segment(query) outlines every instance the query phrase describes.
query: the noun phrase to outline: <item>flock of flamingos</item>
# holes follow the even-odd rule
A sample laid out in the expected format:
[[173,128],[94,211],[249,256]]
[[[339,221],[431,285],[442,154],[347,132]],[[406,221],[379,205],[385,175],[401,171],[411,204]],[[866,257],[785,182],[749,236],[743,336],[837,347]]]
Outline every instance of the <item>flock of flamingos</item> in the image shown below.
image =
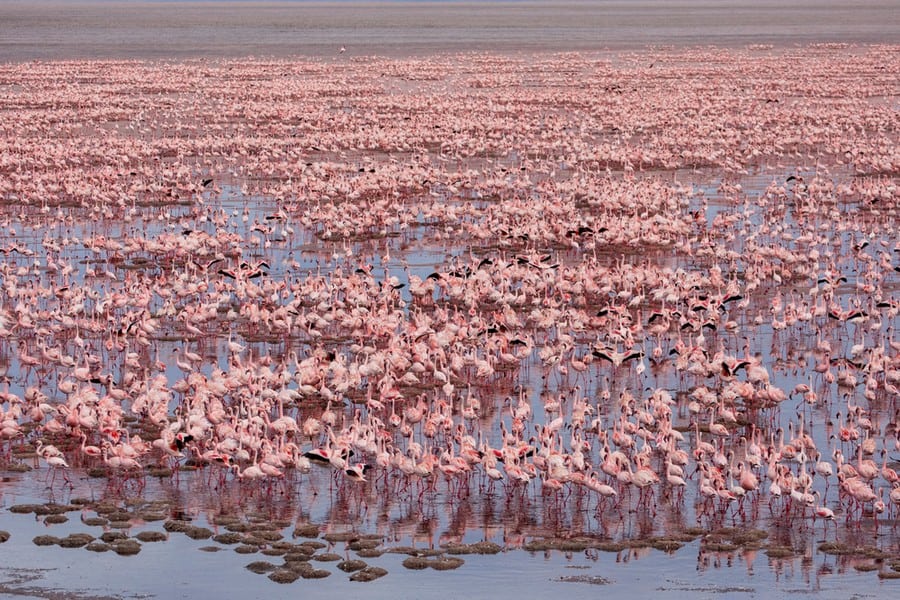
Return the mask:
[[30,62],[0,65],[0,272],[0,467],[37,466],[51,490],[65,490],[90,470],[101,470],[109,486],[134,491],[156,475],[177,483],[189,468],[212,489],[235,486],[248,496],[344,490],[363,511],[371,498],[518,498],[596,523],[647,521],[652,534],[674,509],[691,525],[778,523],[789,528],[820,527],[835,539],[855,530],[892,532],[900,503],[900,341],[895,331],[900,303],[898,60],[895,46],[814,45],[800,48],[664,49],[613,55],[459,55],[391,60],[342,55],[324,60]]

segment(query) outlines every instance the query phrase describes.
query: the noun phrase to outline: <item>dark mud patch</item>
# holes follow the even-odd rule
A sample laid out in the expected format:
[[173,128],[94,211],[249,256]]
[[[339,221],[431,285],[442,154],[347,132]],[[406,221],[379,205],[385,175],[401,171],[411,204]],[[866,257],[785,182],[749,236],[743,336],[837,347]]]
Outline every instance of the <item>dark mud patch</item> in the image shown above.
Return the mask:
[[271,544],[271,548],[276,549],[283,550],[287,552],[294,550],[295,546],[292,542],[286,541],[277,541]]
[[255,561],[245,566],[245,568],[253,573],[262,574],[275,571],[279,567],[272,563],[265,561]]
[[367,565],[367,563],[361,560],[346,560],[339,562],[336,566],[339,570],[350,573],[364,569]]
[[293,583],[295,581],[300,577],[300,573],[286,569],[279,569],[267,575],[269,579],[276,583],[283,584]]
[[263,521],[261,522],[255,522],[247,524],[247,532],[274,532],[278,531],[284,527],[283,525],[275,522]]
[[52,515],[48,515],[43,522],[46,524],[61,524],[66,522],[69,520],[67,516],[63,514],[56,514]]
[[42,579],[45,574],[52,569],[0,569],[0,595],[12,597],[41,598],[48,600],[122,600],[119,596],[98,595],[89,593],[85,591],[68,591],[45,588],[27,584],[32,584]]
[[679,541],[671,539],[655,539],[649,544],[653,548],[668,553],[673,553],[683,547],[683,543]]
[[369,582],[387,575],[388,571],[385,569],[378,567],[368,566],[354,573],[349,578],[350,581],[361,582]]
[[670,592],[688,592],[706,594],[722,594],[743,593],[754,594],[757,592],[756,588],[741,586],[692,586],[680,584],[670,586],[657,588],[657,591]]
[[341,556],[337,554],[333,553],[319,553],[321,554],[316,554],[310,557],[310,560],[313,560],[321,562],[333,562],[341,560]]
[[330,571],[322,569],[311,568],[304,570],[299,575],[305,579],[318,579],[325,578],[331,575]]
[[60,538],[55,536],[45,535],[40,535],[33,538],[33,543],[38,546],[46,546],[55,545],[59,544]]
[[413,570],[423,570],[428,568],[429,564],[428,558],[411,556],[403,560],[402,564],[405,568]]
[[703,550],[709,552],[728,553],[737,551],[740,546],[726,542],[707,542],[703,544]]
[[283,539],[283,535],[278,531],[263,530],[259,531],[251,531],[246,537],[249,542],[254,543],[262,543],[278,541]]
[[122,540],[112,545],[112,550],[116,552],[117,554],[126,556],[139,554],[141,548],[141,544],[131,538],[126,540]]
[[307,549],[313,552],[316,550],[322,549],[327,547],[326,543],[315,541],[308,541],[297,544],[297,548]]
[[145,470],[147,476],[161,478],[166,478],[171,477],[173,473],[172,469],[164,467],[150,467]]
[[469,554],[490,555],[496,554],[504,550],[501,546],[495,543],[483,541],[478,543],[458,545],[449,545],[445,547],[446,553],[452,555],[465,555]]
[[22,473],[31,471],[33,469],[28,465],[23,463],[11,463],[5,467],[5,470],[11,472]]
[[440,557],[430,560],[428,566],[433,569],[443,571],[456,569],[463,565],[465,561],[463,559],[453,556],[449,556],[447,557]]
[[308,562],[313,553],[312,552],[302,551],[296,549],[283,555],[283,559],[286,563],[297,562]]
[[202,527],[191,526],[184,531],[185,535],[190,538],[196,540],[202,540],[211,538],[213,536],[213,532],[210,529]]
[[702,540],[702,546],[704,550],[716,552],[728,552],[733,551],[739,548],[750,549],[760,549],[764,540],[768,537],[768,533],[762,530],[756,529],[722,528],[709,533]]
[[405,554],[415,557],[426,557],[439,556],[443,554],[445,550],[439,549],[416,548],[409,546],[399,546],[387,550],[388,553]]
[[165,513],[152,511],[144,511],[139,514],[140,518],[148,522],[160,521],[166,519]]
[[573,583],[581,583],[593,585],[608,585],[612,583],[612,581],[603,577],[594,575],[595,576],[587,575],[579,575],[575,576],[564,576],[557,579],[556,581]]
[[848,556],[858,556],[876,559],[883,559],[888,557],[887,554],[875,547],[869,546],[857,546],[845,544],[838,542],[823,542],[818,547],[818,551],[826,554]]
[[110,522],[124,521],[125,522],[129,522],[133,515],[126,511],[115,511],[104,515]]
[[604,552],[610,552],[615,553],[620,552],[632,546],[626,542],[620,542],[606,541],[604,542],[600,542],[594,546],[596,550]]
[[290,570],[299,574],[303,572],[314,568],[310,562],[306,561],[286,561],[281,568]]
[[795,556],[796,554],[792,548],[785,546],[769,546],[765,552],[768,557],[776,559],[783,558],[789,558]]
[[142,542],[158,542],[165,541],[169,538],[165,533],[157,531],[143,531],[134,536],[136,539]]
[[295,539],[297,537],[310,538],[318,538],[320,533],[320,529],[319,525],[311,524],[306,524],[302,525],[299,525],[293,530],[292,535]]
[[343,542],[350,542],[355,540],[359,538],[359,534],[354,532],[340,532],[338,533],[327,533],[321,537],[322,539],[330,543]]
[[94,506],[94,511],[99,515],[108,516],[108,515],[117,513],[121,511],[120,507],[115,504],[104,502]]
[[549,550],[557,550],[565,552],[580,552],[592,547],[596,546],[598,542],[594,540],[574,538],[570,539],[562,538],[547,538],[532,540],[526,543],[523,548],[527,551],[532,552],[541,552]]
[[185,521],[177,520],[169,520],[164,523],[164,529],[169,532],[179,532],[183,533],[187,531],[194,526]]
[[427,568],[431,568],[439,571],[456,569],[463,565],[465,561],[457,556],[441,556],[430,558],[423,556],[411,556],[403,560],[402,565],[406,568],[412,570],[422,570]]
[[348,544],[348,548],[352,551],[368,550],[376,548],[381,545],[381,539],[380,537],[377,539],[360,539],[352,541]]

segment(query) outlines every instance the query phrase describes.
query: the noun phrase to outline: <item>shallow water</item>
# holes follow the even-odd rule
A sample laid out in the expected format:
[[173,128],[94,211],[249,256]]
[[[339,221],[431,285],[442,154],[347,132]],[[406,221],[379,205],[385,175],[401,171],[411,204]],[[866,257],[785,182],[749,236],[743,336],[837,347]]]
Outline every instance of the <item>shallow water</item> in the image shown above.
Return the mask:
[[[498,555],[461,554],[466,563],[454,571],[409,570],[401,564],[408,555],[389,552],[364,562],[388,570],[388,575],[372,583],[353,582],[331,562],[313,564],[332,573],[324,579],[304,580],[281,586],[245,569],[253,561],[281,562],[280,557],[234,552],[235,545],[192,539],[181,533],[169,533],[166,541],[143,543],[139,554],[132,556],[33,545],[30,540],[37,535],[65,536],[83,531],[98,537],[105,531],[122,531],[133,537],[143,531],[164,531],[163,521],[137,522],[125,529],[87,526],[78,519],[97,515],[91,510],[69,512],[70,522],[46,526],[32,516],[3,513],[0,525],[14,536],[4,546],[4,565],[0,572],[0,598],[63,592],[72,598],[110,597],[127,598],[166,597],[191,598],[244,597],[262,593],[271,598],[311,597],[324,599],[346,594],[375,599],[393,598],[400,594],[422,599],[504,595],[566,594],[579,599],[599,594],[633,594],[671,598],[765,598],[791,594],[812,594],[825,598],[845,598],[859,592],[892,590],[893,582],[877,583],[873,573],[857,571],[854,566],[871,564],[871,560],[825,555],[815,550],[821,536],[808,531],[796,557],[769,559],[763,550],[745,549],[710,553],[698,539],[671,553],[649,548],[577,551],[542,550],[532,551],[514,547],[514,536],[503,535],[500,521],[484,528],[474,527],[465,540],[513,544]],[[173,501],[168,516],[191,520],[191,524],[211,528],[214,534],[226,533],[226,527],[212,525],[213,515],[241,515],[240,505],[262,523],[291,518],[300,508],[286,509],[284,503],[246,498],[229,503],[228,496],[217,492],[206,499],[194,493],[187,473],[177,492],[150,479],[143,496],[156,502]],[[376,529],[388,533],[383,548],[407,546],[430,549],[447,520],[455,518],[451,506],[438,506],[432,514],[440,524],[434,538],[410,534],[417,524],[380,526]],[[104,492],[105,481],[77,482],[71,498],[88,493],[97,501],[117,502]],[[315,508],[329,503],[327,496],[300,511],[303,520],[320,521],[324,531],[345,530],[339,526],[326,527],[328,516]],[[17,485],[16,492],[3,494],[6,507],[36,499]],[[332,542],[317,552],[335,552],[343,558],[356,558],[345,542]],[[307,538],[292,538],[293,524],[280,529],[288,542],[301,543]],[[138,512],[141,506],[132,499],[127,509]],[[301,493],[296,496],[302,505],[308,497]],[[72,499],[55,494],[57,503]],[[216,553],[200,550],[211,546],[219,548]],[[181,498],[185,511],[174,510]],[[358,531],[372,531],[361,524]]]
[[[679,202],[678,218],[695,210],[698,232],[736,236],[719,251],[772,246],[804,252],[796,237],[811,221],[831,239],[808,245],[833,254],[836,269],[850,280],[834,289],[841,308],[859,299],[866,266],[878,253],[855,250],[863,240],[890,253],[897,247],[895,197],[885,197],[882,214],[850,192],[834,204],[858,226],[837,230],[833,215],[802,212],[802,190],[771,191],[795,175],[847,185],[897,179],[861,162],[856,170],[824,142],[795,141],[740,169],[701,157],[626,175],[622,161],[569,153],[515,137],[521,125],[564,119],[568,137],[659,150],[651,106],[636,121],[614,103],[622,93],[634,107],[680,80],[686,114],[711,85],[735,120],[772,110],[762,130],[791,112],[807,116],[822,106],[830,111],[823,121],[861,114],[867,119],[841,141],[854,149],[867,135],[887,148],[897,141],[895,49],[836,44],[794,48],[801,39],[865,42],[894,31],[883,6],[755,9],[753,19],[704,9],[707,27],[697,33],[692,12],[670,32],[671,16],[660,4],[643,4],[654,17],[646,24],[627,8],[609,33],[581,3],[562,10],[490,4],[474,14],[455,5],[428,6],[428,16],[459,27],[438,28],[424,19],[425,6],[355,6],[352,35],[339,8],[282,4],[251,12],[260,21],[240,26],[250,9],[242,6],[147,4],[126,12],[114,4],[83,11],[60,5],[49,20],[12,3],[0,7],[19,17],[0,21],[9,61],[82,56],[145,58],[199,56],[319,54],[313,61],[54,64],[27,69],[5,64],[0,83],[11,119],[3,140],[49,146],[71,134],[70,154],[86,166],[72,170],[11,151],[50,190],[58,172],[90,176],[122,166],[113,159],[133,136],[153,143],[148,176],[127,172],[144,186],[158,181],[185,194],[179,202],[139,187],[122,207],[102,208],[92,195],[42,193],[32,205],[22,206],[16,189],[4,191],[3,266],[8,277],[58,289],[65,284],[60,265],[73,264],[72,282],[104,295],[150,275],[186,273],[192,264],[155,250],[128,251],[126,258],[91,245],[93,236],[159,238],[225,231],[239,236],[239,251],[222,264],[268,260],[268,280],[293,284],[370,265],[378,283],[393,275],[406,286],[386,299],[408,314],[415,305],[408,278],[541,250],[564,267],[577,266],[590,253],[545,242],[522,243],[509,234],[475,237],[487,215],[509,210],[506,227],[516,225],[511,181],[527,177],[525,201],[541,202],[551,193],[572,201],[570,190],[540,188],[582,176],[592,193],[641,197],[662,187]],[[651,504],[640,504],[634,490],[619,505],[570,484],[560,495],[542,493],[538,483],[493,485],[479,471],[464,489],[435,476],[432,486],[380,469],[357,487],[321,468],[267,484],[241,483],[211,466],[170,477],[107,478],[100,461],[79,455],[78,440],[56,437],[70,461],[71,489],[16,439],[3,466],[31,465],[33,472],[2,471],[0,528],[13,534],[2,548],[6,579],[38,567],[37,580],[0,584],[0,596],[59,589],[77,596],[242,597],[351,596],[421,598],[622,594],[725,598],[820,594],[829,599],[894,591],[896,583],[877,576],[891,573],[898,550],[897,524],[887,513],[875,522],[871,510],[847,523],[833,478],[826,499],[839,518],[827,523],[759,493],[743,506],[702,503],[692,479],[682,501],[660,484]],[[252,561],[280,558],[234,552],[233,545],[171,533],[166,541],[144,543],[137,557],[33,545],[34,536],[112,530],[85,524],[105,501],[130,512],[125,532],[164,531],[163,524],[175,519],[224,533],[223,518],[271,524],[293,544],[295,527],[318,524],[320,541],[333,532],[378,536],[380,547],[429,549],[488,540],[503,548],[498,556],[461,555],[466,564],[453,571],[414,571],[401,566],[406,554],[387,553],[366,561],[390,572],[374,583],[353,583],[331,563],[316,564],[331,576],[279,586],[244,569]],[[724,383],[674,369],[674,358],[648,365],[644,374],[596,361],[584,377],[539,360],[539,351],[566,332],[564,324],[527,328],[536,338],[535,350],[509,371],[479,382],[468,366],[455,381],[453,421],[478,430],[496,447],[517,398],[534,408],[530,425],[546,425],[558,414],[543,405],[562,393],[567,417],[575,395],[584,394],[608,427],[617,422],[625,392],[644,400],[653,387],[672,391],[677,426],[715,417],[690,415],[688,395],[707,383],[721,392]],[[709,350],[758,353],[783,391],[811,380],[817,339],[827,339],[843,359],[857,341],[884,346],[897,319],[887,314],[871,329],[821,316],[781,333],[771,327],[773,298],[803,298],[816,283],[805,278],[782,285],[766,279],[745,307],[726,309],[740,331],[704,331]],[[204,376],[233,367],[225,342],[233,337],[247,346],[243,361],[305,355],[321,344],[355,361],[364,354],[341,327],[320,327],[340,335],[320,341],[302,327],[274,337],[245,316],[227,317],[225,300],[203,335],[189,334],[156,296],[150,306],[163,324],[139,358],[173,385],[187,374],[176,364],[176,348],[198,351]],[[896,444],[896,397],[883,390],[866,400],[862,386],[817,383],[820,401],[808,406],[798,396],[773,409],[748,406],[722,448],[742,455],[751,423],[777,440],[777,428],[805,422],[824,455],[834,447],[835,413],[861,404],[883,448]],[[340,179],[365,167],[388,170],[395,161],[432,178],[393,206],[399,222],[380,231],[325,212],[336,193],[323,200],[300,186]],[[57,406],[66,401],[56,385],[72,371],[48,364],[26,369],[18,351],[37,354],[45,341],[78,356],[77,338],[102,357],[117,386],[129,372],[109,330],[51,329],[52,334],[20,331],[0,342],[0,357],[12,393],[22,396],[34,384]],[[365,149],[366,137],[330,149],[302,127],[303,119],[332,123],[349,136],[420,113],[449,132],[407,148]],[[716,259],[672,248],[607,243],[598,251],[601,265],[651,263],[704,274]],[[235,158],[224,147],[180,156],[172,127],[185,117],[182,139],[201,136],[191,127],[202,118],[215,142],[259,134],[258,152]],[[491,110],[506,118],[511,148],[466,148],[469,116]],[[459,47],[520,53],[534,44],[550,50],[586,49],[584,57],[521,53],[518,58],[463,54],[418,61],[364,59],[358,56],[426,54]],[[591,40],[599,30],[603,46],[720,43],[737,49],[608,54]],[[18,504],[87,501],[62,524],[8,510]],[[387,413],[365,405],[365,385],[358,385],[339,406],[341,422]],[[318,397],[286,407],[298,421],[321,413],[324,401]],[[822,540],[866,548],[869,555],[834,556],[819,549]],[[157,436],[161,427],[142,414],[126,424],[132,435]],[[297,165],[269,174],[272,148],[296,153]],[[750,68],[749,87],[723,85],[737,62]],[[468,392],[480,396],[482,413],[475,419],[460,417]],[[567,77],[574,73],[597,91],[566,99],[553,90],[584,89]],[[59,90],[72,90],[87,110],[67,114]],[[816,83],[778,77],[783,65],[817,75]],[[435,109],[446,92],[463,90],[467,104]],[[600,333],[577,331],[576,350],[588,353]],[[266,234],[255,228],[280,209],[290,216]],[[192,195],[184,187],[215,173],[215,188]],[[282,119],[277,110],[296,103],[320,109]],[[897,275],[887,269],[881,282],[887,295],[897,294]],[[313,29],[295,46],[281,26]],[[848,88],[833,83],[819,60],[842,72]],[[723,126],[690,133],[713,138],[733,122],[712,114]],[[342,540],[325,545],[344,558],[357,555]],[[582,202],[572,214],[593,217],[603,207]],[[53,294],[35,301],[39,310],[55,311],[58,299]],[[734,543],[735,529],[758,532],[759,538]],[[647,547],[674,539],[684,545],[673,552]],[[92,192],[126,189],[94,178]],[[542,549],[541,544],[572,541],[574,550]],[[434,296],[451,311],[462,305],[439,292]],[[184,400],[174,394],[168,408],[173,421]],[[589,460],[598,465],[602,445],[594,438]],[[101,312],[99,297],[88,297],[84,310]],[[651,309],[648,302],[632,312],[645,322]],[[337,45],[348,46],[339,63],[330,59]],[[450,434],[440,433],[433,444],[453,445]],[[252,109],[234,109],[219,100],[239,101]],[[62,249],[45,253],[45,235]],[[747,39],[780,47],[742,47]],[[5,311],[17,305],[4,287]],[[720,219],[736,215],[740,226],[723,225]],[[666,351],[682,334],[666,333]],[[31,125],[53,122],[52,135]],[[165,169],[185,165],[188,178]],[[581,309],[609,300],[595,295]],[[195,294],[206,302],[213,283]],[[551,24],[535,30],[535,14]],[[759,102],[761,88],[777,102]]]

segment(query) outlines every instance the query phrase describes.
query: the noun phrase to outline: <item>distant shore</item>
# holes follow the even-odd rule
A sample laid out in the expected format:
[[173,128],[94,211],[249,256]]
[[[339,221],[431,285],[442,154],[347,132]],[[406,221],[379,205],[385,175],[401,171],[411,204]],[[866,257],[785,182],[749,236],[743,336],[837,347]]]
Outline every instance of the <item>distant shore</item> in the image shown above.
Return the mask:
[[889,0],[854,2],[777,2],[773,0],[726,2],[712,0],[539,2],[220,2],[75,1],[0,2],[0,62],[78,59],[179,59],[205,57],[277,56],[330,56],[344,47],[348,55],[415,56],[458,51],[531,52],[635,50],[651,46],[677,46],[712,45],[726,47],[765,44],[788,47],[816,42],[867,44],[895,42],[900,23],[896,3]]

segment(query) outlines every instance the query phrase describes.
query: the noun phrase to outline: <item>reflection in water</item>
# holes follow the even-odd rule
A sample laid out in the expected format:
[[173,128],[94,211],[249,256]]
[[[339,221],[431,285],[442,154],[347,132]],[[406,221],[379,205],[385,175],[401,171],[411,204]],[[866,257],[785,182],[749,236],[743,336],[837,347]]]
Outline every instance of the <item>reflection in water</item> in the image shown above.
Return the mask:
[[[12,65],[0,70],[10,104],[12,163],[5,165],[2,311],[0,315],[4,465],[13,472],[7,494],[79,504],[88,516],[106,515],[111,504],[135,530],[156,522],[275,532],[276,536],[317,537],[336,548],[373,534],[383,546],[442,551],[472,542],[571,556],[610,551],[623,564],[694,544],[698,568],[761,570],[763,552],[775,579],[812,579],[822,564],[835,573],[893,559],[897,393],[896,299],[893,112],[868,98],[893,94],[892,48],[813,47],[801,49],[692,50],[621,55],[615,65],[575,55],[516,58],[479,55],[404,61],[373,59],[337,63],[264,61]],[[784,65],[811,75],[809,80],[780,80]],[[287,551],[258,536],[249,550]],[[798,113],[823,125],[815,137]],[[56,98],[57,80],[78,93]],[[861,92],[847,97],[847,80]]]

